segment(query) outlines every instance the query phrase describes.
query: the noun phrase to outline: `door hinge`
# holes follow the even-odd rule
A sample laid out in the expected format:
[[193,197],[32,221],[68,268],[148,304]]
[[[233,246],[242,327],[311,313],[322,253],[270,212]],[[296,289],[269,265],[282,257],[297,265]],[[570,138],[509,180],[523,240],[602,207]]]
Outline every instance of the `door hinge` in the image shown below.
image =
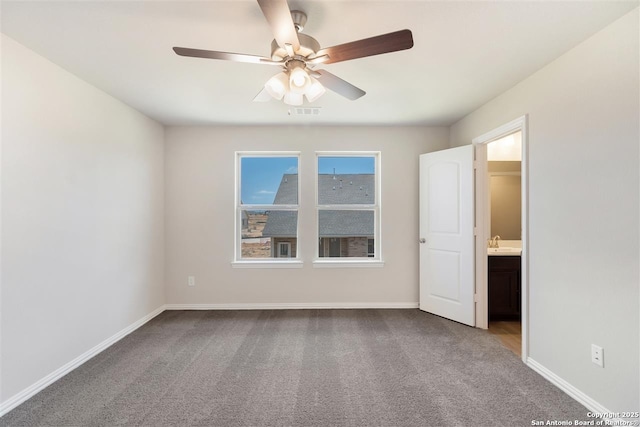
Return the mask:
[[474,302],[479,302],[479,296],[476,292],[476,294],[474,294]]
[[474,170],[478,168],[478,161],[476,160],[473,161],[473,166]]
[[474,227],[473,231],[473,235],[476,236],[477,236],[477,227]]

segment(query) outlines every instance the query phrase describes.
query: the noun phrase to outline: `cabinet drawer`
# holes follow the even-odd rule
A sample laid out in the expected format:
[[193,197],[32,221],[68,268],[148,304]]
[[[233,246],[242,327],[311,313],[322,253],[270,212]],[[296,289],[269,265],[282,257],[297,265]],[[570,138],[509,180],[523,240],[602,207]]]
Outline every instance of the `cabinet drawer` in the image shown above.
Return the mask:
[[488,263],[489,271],[512,270],[519,270],[521,262],[520,256],[489,256],[489,261]]

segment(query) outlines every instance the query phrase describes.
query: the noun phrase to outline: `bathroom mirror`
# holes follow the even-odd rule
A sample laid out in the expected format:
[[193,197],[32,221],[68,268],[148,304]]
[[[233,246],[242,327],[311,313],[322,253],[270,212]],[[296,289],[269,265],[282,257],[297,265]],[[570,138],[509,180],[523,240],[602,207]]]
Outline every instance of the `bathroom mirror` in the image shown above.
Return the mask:
[[502,240],[521,240],[521,133],[517,132],[493,142],[488,145],[488,164],[491,222],[491,236],[499,235]]

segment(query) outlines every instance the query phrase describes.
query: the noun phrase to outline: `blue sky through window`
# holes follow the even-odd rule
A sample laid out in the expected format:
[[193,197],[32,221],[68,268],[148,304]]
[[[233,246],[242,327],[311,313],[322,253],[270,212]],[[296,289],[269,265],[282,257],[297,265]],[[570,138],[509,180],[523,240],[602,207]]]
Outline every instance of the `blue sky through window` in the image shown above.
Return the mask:
[[281,181],[283,174],[294,174],[298,172],[298,157],[241,157],[241,199],[243,204],[273,204],[274,199]]
[[[241,200],[243,204],[273,204],[274,199],[281,181],[283,174],[294,174],[298,172],[298,157],[241,157]],[[334,172],[338,174],[375,174],[375,157],[371,156],[353,157],[324,157],[318,157],[318,173],[323,174],[330,174]]]
[[318,173],[323,174],[330,174],[334,173],[334,167],[336,174],[375,174],[375,157],[370,156],[356,157],[323,157],[318,157]]

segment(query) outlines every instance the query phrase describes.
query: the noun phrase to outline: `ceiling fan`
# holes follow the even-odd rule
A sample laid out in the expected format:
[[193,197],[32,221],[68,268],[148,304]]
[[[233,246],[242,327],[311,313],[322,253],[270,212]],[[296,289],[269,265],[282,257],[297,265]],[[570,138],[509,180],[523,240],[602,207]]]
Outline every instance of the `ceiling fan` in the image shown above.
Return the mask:
[[281,100],[288,105],[301,105],[305,96],[310,103],[316,100],[325,92],[325,88],[333,91],[351,100],[355,100],[364,95],[364,91],[325,70],[314,68],[320,64],[328,64],[408,49],[414,45],[411,31],[407,29],[321,49],[318,42],[312,37],[301,33],[307,19],[306,13],[296,10],[290,11],[287,0],[257,0],[260,7],[275,37],[271,44],[271,58],[253,55],[177,47],[172,48],[176,54],[183,56],[224,60],[281,66],[284,70],[269,79],[262,90],[253,100],[261,102],[273,99]]

